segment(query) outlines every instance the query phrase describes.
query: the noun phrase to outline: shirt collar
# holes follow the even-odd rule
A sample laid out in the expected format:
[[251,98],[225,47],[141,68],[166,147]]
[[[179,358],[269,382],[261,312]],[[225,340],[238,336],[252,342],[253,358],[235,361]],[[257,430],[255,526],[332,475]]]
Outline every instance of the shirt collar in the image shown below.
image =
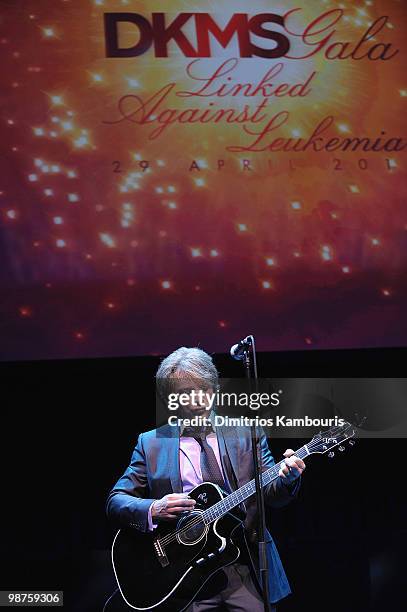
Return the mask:
[[[212,409],[210,413],[206,418],[207,421],[209,421],[208,426],[209,427],[211,428],[208,433],[216,433],[216,429],[214,417],[214,410]],[[185,428],[186,427],[183,422],[180,426],[180,436],[182,436]],[[196,429],[199,430],[199,428]]]

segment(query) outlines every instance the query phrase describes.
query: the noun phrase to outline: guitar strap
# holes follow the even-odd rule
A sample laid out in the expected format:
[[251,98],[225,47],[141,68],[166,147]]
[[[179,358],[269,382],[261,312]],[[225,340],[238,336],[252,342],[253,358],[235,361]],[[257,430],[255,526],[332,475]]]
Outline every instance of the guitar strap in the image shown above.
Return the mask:
[[[261,592],[261,585],[256,570],[257,565],[253,557],[245,529],[238,528],[234,535],[234,539],[240,550],[239,562],[248,565],[252,578],[260,594]],[[226,456],[225,457],[225,468],[233,481],[231,484],[234,488],[233,490],[237,490],[239,487],[239,483],[231,461],[228,448],[225,441]],[[244,501],[238,507],[246,517],[247,511]],[[236,441],[237,447],[239,449],[239,441],[236,429],[234,429],[233,435]],[[228,435],[232,435],[230,432]]]
[[[226,444],[225,437],[222,430],[222,435],[224,439],[224,443],[226,451],[225,462],[225,467],[228,477],[230,476],[233,481],[234,490],[237,490],[239,487],[239,483],[231,461],[228,448]],[[246,515],[247,511],[244,501],[237,507]],[[234,436],[236,440],[237,447],[239,448],[239,442],[237,434],[236,429],[234,429]],[[256,437],[256,446],[259,441],[258,437]],[[244,536],[247,545],[246,534]],[[268,543],[271,541],[269,540],[266,542]]]
[[[224,440],[224,444],[226,453],[224,459],[225,466],[226,472],[230,481],[232,488],[231,493],[239,488],[239,482],[231,461],[227,444],[226,443],[225,437],[222,430],[222,435]],[[236,442],[237,448],[239,448],[239,441],[237,433],[234,427],[233,435]],[[238,506],[245,515],[247,514],[246,506],[243,502]],[[231,435],[230,433],[227,435]]]
[[[230,459],[229,451],[223,431],[221,431],[224,441],[226,452],[227,466],[225,460],[225,466],[232,478],[235,489],[239,488],[239,484],[237,476],[233,468],[233,465]],[[239,449],[239,440],[235,426],[233,429],[233,436],[236,441],[237,448]],[[258,444],[259,440],[258,436],[256,436],[256,444]],[[228,433],[229,438],[232,433]]]

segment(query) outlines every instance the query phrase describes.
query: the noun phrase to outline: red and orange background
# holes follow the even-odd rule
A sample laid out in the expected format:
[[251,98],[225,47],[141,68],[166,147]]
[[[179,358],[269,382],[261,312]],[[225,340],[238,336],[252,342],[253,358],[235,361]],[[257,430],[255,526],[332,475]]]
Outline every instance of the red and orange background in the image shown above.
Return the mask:
[[[262,100],[261,95],[200,98],[176,96],[176,92],[196,88],[186,69],[192,60],[185,57],[175,43],[169,43],[169,58],[155,58],[153,47],[137,58],[106,58],[103,18],[105,12],[135,12],[150,18],[152,12],[165,12],[171,20],[179,12],[208,12],[223,27],[234,13],[285,13],[299,7],[288,23],[299,32],[324,11],[342,10],[333,39],[355,46],[371,23],[386,15],[384,27],[370,43],[390,44],[398,53],[389,60],[327,59],[322,52],[305,59],[240,58],[235,39],[226,49],[213,42],[211,58],[200,58],[193,68],[204,76],[232,57],[238,59],[229,83],[258,83],[271,67],[281,61],[283,68],[275,83],[301,83],[315,71],[310,93],[303,97],[269,97],[267,111],[269,117],[286,110],[290,119],[263,140],[308,138],[324,117],[333,117],[328,138],[404,138],[407,91],[405,51],[407,6],[396,0],[337,2],[290,0],[286,2],[244,1],[142,2],[135,0],[3,0],[0,10],[0,48],[2,52],[2,99],[0,209],[1,356],[2,360],[150,354],[163,354],[181,345],[195,345],[221,353],[241,337],[255,333],[259,350],[396,346],[406,345],[407,208],[406,204],[405,151],[281,151],[246,151],[253,139],[240,123],[172,124],[154,139],[154,116],[148,124],[119,119],[119,99],[146,101],[171,82],[175,86],[161,108],[205,110],[211,101],[215,108],[243,109],[247,103],[253,110]],[[134,27],[127,25],[121,33],[125,47],[134,44]],[[292,47],[300,54],[301,44],[296,38]],[[193,28],[184,28],[193,39]]]

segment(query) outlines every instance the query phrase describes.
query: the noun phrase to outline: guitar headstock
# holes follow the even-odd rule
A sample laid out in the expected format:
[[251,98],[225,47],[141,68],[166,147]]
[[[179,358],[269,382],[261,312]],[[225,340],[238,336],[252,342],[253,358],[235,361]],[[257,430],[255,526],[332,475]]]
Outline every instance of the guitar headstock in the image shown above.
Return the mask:
[[316,453],[321,454],[328,453],[328,456],[333,456],[332,449],[339,446],[339,450],[344,450],[343,443],[350,439],[350,444],[354,444],[353,438],[356,436],[356,427],[348,422],[344,422],[340,425],[334,426],[327,430],[314,435],[311,441],[306,445],[310,454]]

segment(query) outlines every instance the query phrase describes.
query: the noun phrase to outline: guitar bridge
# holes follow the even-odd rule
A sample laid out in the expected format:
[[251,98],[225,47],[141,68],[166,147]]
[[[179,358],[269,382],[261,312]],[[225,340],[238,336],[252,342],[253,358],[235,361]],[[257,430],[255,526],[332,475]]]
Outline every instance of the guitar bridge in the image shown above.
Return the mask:
[[167,557],[159,539],[155,539],[153,543],[155,552],[157,556],[158,560],[162,567],[168,566],[169,564],[168,557]]

